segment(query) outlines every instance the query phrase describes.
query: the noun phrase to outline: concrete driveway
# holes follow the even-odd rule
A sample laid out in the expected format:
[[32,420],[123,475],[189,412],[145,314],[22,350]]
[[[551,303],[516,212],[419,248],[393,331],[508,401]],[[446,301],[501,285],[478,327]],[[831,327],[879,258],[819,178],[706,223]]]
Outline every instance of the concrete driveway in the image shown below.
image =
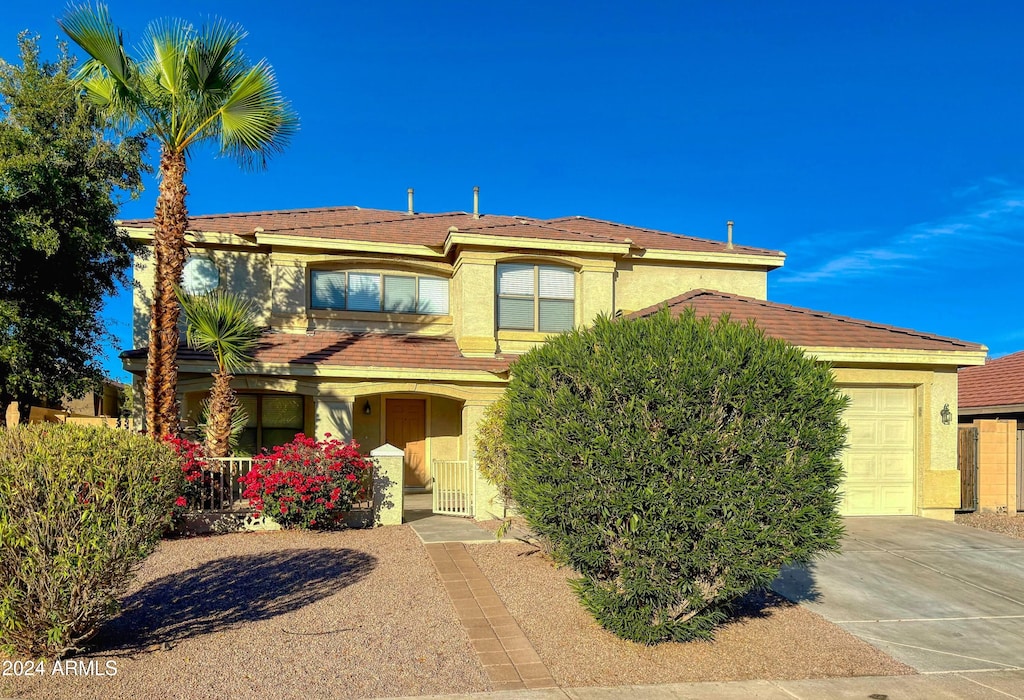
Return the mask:
[[1024,541],[959,525],[912,517],[864,517],[845,519],[846,535],[841,554],[818,560],[811,568],[788,567],[773,584],[774,591],[804,606],[920,672],[1024,670]]

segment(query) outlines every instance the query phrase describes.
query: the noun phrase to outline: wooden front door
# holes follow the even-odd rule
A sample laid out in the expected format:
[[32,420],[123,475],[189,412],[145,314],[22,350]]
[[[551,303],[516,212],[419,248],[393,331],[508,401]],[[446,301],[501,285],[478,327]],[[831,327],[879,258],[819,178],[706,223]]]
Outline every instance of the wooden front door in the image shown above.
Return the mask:
[[428,485],[429,477],[427,466],[425,449],[426,417],[426,402],[422,399],[386,399],[386,420],[385,441],[405,451],[404,470],[405,486],[424,487]]

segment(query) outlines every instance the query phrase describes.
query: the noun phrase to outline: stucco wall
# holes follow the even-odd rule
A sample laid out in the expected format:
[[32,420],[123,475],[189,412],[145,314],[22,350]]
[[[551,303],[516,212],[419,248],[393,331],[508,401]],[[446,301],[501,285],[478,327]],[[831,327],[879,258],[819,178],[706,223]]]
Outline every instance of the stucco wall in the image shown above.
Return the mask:
[[[269,256],[265,253],[230,251],[197,248],[189,250],[190,257],[204,257],[210,259],[216,266],[220,274],[221,288],[240,295],[251,302],[257,323],[261,325],[270,325],[271,312]],[[136,255],[133,266],[133,278],[136,283],[133,294],[133,347],[141,347],[148,344],[150,309],[152,302],[154,280],[153,255]]]
[[974,425],[978,427],[978,510],[1015,513],[1017,509],[1016,485],[1017,469],[1017,420],[984,420],[975,420]]
[[616,266],[615,299],[615,309],[629,312],[638,310],[695,289],[710,289],[760,299],[767,299],[767,271],[763,269],[738,269],[699,264],[670,264],[662,262],[621,261]]

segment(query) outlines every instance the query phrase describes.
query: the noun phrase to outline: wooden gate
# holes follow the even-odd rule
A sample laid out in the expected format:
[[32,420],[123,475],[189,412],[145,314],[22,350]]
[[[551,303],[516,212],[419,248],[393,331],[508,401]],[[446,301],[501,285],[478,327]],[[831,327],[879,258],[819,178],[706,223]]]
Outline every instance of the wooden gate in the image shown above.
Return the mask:
[[961,477],[961,510],[970,511],[977,511],[978,503],[978,427],[959,427],[958,432],[958,467]]
[[433,460],[433,513],[466,517],[474,517],[475,486],[475,475],[470,460]]

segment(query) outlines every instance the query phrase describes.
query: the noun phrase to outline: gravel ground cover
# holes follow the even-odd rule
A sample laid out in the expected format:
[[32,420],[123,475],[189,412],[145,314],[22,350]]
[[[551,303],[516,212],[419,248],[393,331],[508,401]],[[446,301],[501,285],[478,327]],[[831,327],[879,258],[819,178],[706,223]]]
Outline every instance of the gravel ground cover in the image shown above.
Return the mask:
[[567,568],[558,569],[529,545],[507,542],[501,546],[473,545],[467,547],[560,686],[588,686],[761,679],[775,680],[868,675],[899,675],[915,673],[913,669],[900,663],[816,615],[773,594],[752,595],[744,604],[742,618],[722,628],[713,642],[669,643],[651,647],[621,640],[599,627],[580,605],[566,582],[572,574]]
[[167,541],[145,562],[127,598],[122,615],[91,640],[89,653],[77,658],[105,670],[107,661],[116,662],[116,676],[55,676],[52,662],[45,663],[46,676],[0,678],[0,697],[65,698],[219,698],[358,698],[483,691],[492,687],[417,536],[406,526],[326,533],[283,532],[238,534]]
[[955,522],[962,525],[973,527],[1017,538],[1024,539],[1024,514],[1013,515],[985,512],[965,513],[955,515]]

